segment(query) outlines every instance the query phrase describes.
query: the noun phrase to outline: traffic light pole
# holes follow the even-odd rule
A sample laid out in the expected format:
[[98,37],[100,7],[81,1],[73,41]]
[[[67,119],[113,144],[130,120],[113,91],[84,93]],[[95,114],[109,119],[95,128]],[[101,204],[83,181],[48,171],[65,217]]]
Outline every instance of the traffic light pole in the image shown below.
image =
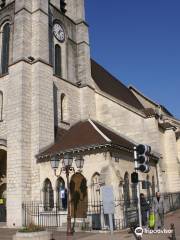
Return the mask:
[[[142,219],[141,210],[140,195],[140,183],[138,180],[137,186],[136,184],[137,190],[138,205],[138,213],[139,227],[143,228],[142,227]],[[134,147],[134,157],[135,167],[135,171],[136,173],[138,169],[137,154],[136,147]]]

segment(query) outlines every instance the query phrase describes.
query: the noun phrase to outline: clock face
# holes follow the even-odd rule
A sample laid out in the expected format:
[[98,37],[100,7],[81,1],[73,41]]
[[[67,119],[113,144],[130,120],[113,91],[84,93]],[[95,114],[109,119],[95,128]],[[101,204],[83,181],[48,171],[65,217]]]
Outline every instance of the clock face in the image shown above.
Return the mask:
[[59,23],[55,23],[53,26],[53,31],[54,35],[58,41],[63,42],[65,41],[65,33],[63,28]]

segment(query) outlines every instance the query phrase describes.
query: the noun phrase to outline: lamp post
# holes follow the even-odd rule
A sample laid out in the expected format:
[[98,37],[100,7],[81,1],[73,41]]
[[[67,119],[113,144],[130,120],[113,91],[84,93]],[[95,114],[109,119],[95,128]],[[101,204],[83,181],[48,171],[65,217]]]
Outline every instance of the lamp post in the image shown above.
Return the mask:
[[[71,226],[71,220],[70,203],[70,185],[69,176],[71,171],[75,172],[74,168],[72,167],[73,159],[72,155],[70,153],[66,153],[63,158],[62,162],[62,166],[59,175],[56,174],[56,170],[58,169],[60,161],[60,158],[56,155],[57,156],[52,156],[50,161],[52,169],[53,169],[56,176],[60,176],[61,174],[61,172],[65,172],[67,181],[67,233],[66,231],[67,235],[68,236],[73,234]],[[77,168],[81,171],[81,168],[82,170],[84,164],[84,160],[82,156],[80,155],[78,155],[75,159],[75,163]]]

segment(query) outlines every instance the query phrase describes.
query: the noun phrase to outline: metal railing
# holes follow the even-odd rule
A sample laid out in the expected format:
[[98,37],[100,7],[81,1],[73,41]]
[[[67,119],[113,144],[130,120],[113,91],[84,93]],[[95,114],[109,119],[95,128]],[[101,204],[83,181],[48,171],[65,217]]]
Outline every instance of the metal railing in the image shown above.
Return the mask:
[[[60,228],[65,229],[67,220],[67,210],[60,210],[59,206],[54,205],[52,209],[48,206],[38,202],[29,202],[27,203],[23,203],[23,225],[27,226],[32,223],[36,225],[41,226],[47,228]],[[109,229],[109,223],[108,216],[103,213],[103,206],[102,201],[92,201],[88,203],[88,208],[86,202],[87,214],[87,218],[78,220],[72,218],[72,225],[81,229],[82,230],[92,230]],[[128,227],[137,225],[138,219],[136,200],[132,200],[126,201],[116,199],[114,203],[115,205],[115,213],[113,219],[114,229],[119,230],[123,229]],[[164,195],[165,213],[170,212],[180,208],[180,193],[172,193]],[[151,205],[153,197],[152,197],[148,199]],[[45,209],[49,209],[48,211]]]

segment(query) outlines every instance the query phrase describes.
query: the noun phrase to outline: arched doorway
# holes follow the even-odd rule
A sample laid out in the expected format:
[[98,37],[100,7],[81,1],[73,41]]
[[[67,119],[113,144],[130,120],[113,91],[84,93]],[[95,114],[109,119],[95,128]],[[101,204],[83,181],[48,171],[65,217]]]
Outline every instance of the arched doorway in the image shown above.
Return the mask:
[[7,167],[7,152],[5,150],[1,149],[0,150],[0,222],[5,222],[6,220],[6,183]]
[[86,218],[87,214],[88,207],[88,203],[87,186],[87,182],[83,175],[81,173],[77,173],[72,176],[70,183],[71,209],[71,216],[75,218]]

